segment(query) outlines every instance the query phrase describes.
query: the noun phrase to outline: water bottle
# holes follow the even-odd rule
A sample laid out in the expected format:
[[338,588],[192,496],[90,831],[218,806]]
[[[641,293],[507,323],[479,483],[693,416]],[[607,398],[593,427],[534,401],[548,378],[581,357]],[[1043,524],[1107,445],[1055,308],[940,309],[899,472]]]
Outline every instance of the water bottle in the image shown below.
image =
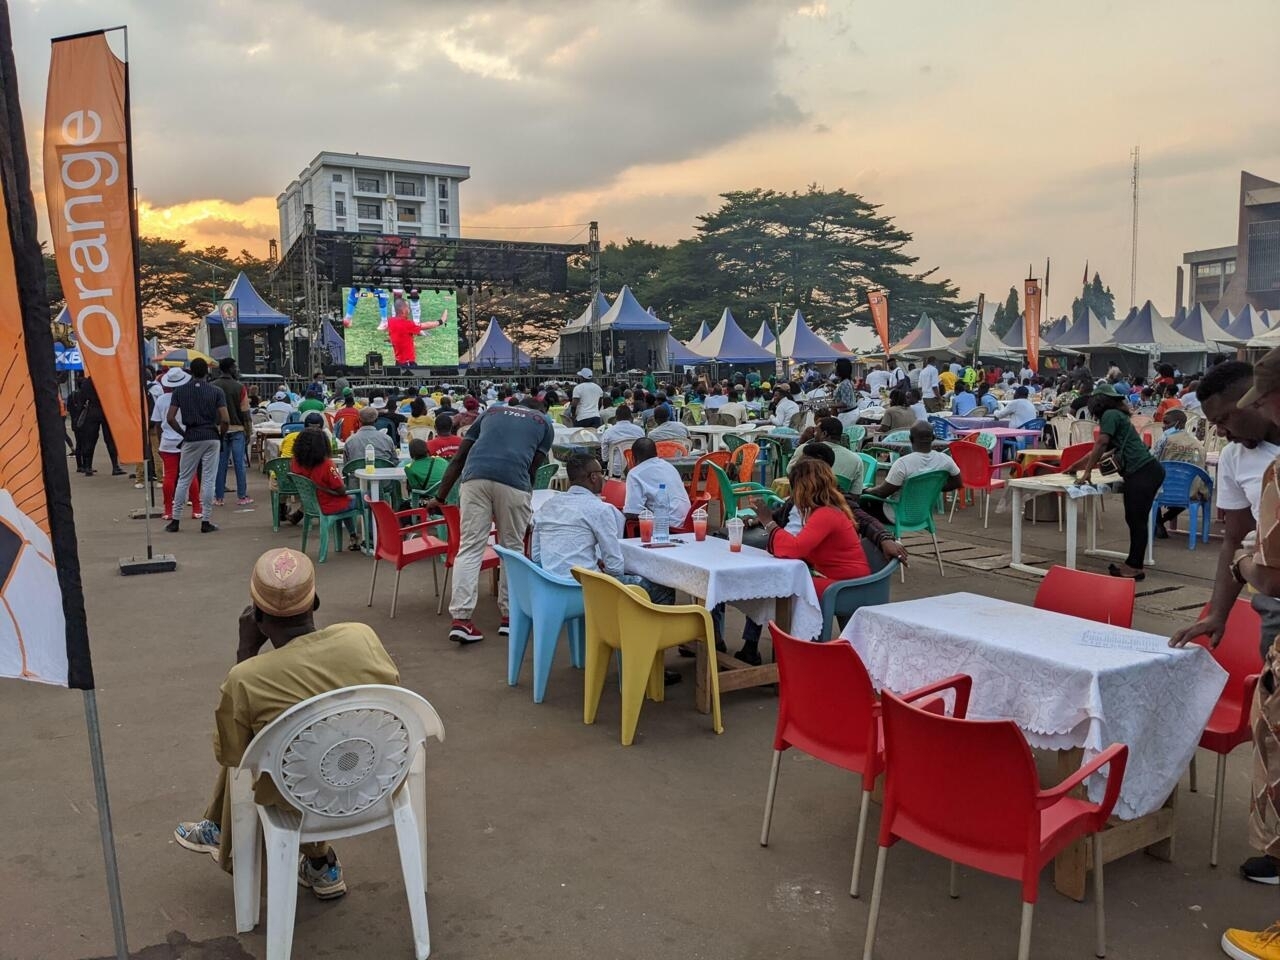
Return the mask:
[[373,473],[375,466],[376,455],[373,443],[368,443],[365,448],[365,471],[368,473]]
[[652,542],[659,544],[667,543],[670,539],[670,499],[665,484],[660,484],[653,504],[654,520]]

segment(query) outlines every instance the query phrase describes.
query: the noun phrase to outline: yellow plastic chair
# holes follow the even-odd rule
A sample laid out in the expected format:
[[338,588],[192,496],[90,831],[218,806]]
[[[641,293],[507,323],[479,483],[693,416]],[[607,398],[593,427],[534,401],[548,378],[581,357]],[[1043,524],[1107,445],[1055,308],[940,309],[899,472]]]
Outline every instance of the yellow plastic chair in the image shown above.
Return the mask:
[[653,604],[640,586],[625,586],[611,576],[574,566],[571,572],[583,587],[585,614],[585,661],[584,724],[594,724],[612,651],[620,652],[622,709],[621,744],[632,745],[644,697],[660,702],[664,699],[663,650],[696,641],[706,644],[713,727],[717,735],[723,732],[713,625],[709,611],[698,605],[665,606]]

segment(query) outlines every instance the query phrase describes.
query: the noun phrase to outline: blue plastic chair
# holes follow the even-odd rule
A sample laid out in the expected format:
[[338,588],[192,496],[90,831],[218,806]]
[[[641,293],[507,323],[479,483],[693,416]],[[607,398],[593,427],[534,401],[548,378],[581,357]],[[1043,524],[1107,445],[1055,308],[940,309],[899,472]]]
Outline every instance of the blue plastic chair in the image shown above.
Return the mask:
[[932,427],[936,439],[943,440],[951,439],[953,436],[953,428],[949,420],[943,417],[936,415],[929,415],[928,421]]
[[[1203,542],[1208,543],[1211,523],[1210,505],[1213,501],[1213,481],[1205,470],[1190,463],[1175,461],[1162,461],[1165,472],[1165,478],[1153,504],[1150,521],[1152,535],[1160,507],[1184,507],[1187,511],[1189,522],[1189,549],[1194,551],[1201,522],[1203,520]],[[1197,478],[1204,483],[1207,492],[1205,500],[1193,500],[1190,495],[1192,486]]]
[[860,607],[885,603],[889,602],[891,577],[901,564],[895,559],[888,561],[882,569],[865,577],[835,582],[828,585],[822,594],[821,607],[823,625],[821,635],[823,643],[836,637],[835,622],[837,617],[847,621]]
[[[1017,452],[1029,448],[1035,438],[1029,437],[1017,437],[1003,440],[1001,458],[1005,461],[1017,460]],[[1046,423],[1044,418],[1035,418],[1024,423],[1020,429],[1036,430],[1043,434]]]
[[494,544],[493,549],[500,555],[507,580],[509,602],[508,685],[517,686],[530,634],[533,638],[533,699],[536,704],[543,701],[561,630],[567,625],[569,636],[571,664],[582,669],[585,662],[585,614],[582,588],[574,579],[552,576],[522,554]]
[[300,421],[290,421],[282,425],[280,433],[281,437],[294,433],[299,432],[305,428],[305,424]]

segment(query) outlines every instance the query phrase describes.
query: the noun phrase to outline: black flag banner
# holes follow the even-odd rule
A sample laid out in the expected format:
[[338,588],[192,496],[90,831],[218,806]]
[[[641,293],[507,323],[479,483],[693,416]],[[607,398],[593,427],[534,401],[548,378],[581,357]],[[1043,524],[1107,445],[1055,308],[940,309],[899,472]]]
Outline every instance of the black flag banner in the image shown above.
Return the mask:
[[11,39],[5,8],[0,38],[0,205],[5,230],[0,231],[0,343],[4,344],[0,365],[0,469],[0,675],[88,690],[94,688],[64,445],[64,429],[55,379],[53,343],[23,125],[18,98]]

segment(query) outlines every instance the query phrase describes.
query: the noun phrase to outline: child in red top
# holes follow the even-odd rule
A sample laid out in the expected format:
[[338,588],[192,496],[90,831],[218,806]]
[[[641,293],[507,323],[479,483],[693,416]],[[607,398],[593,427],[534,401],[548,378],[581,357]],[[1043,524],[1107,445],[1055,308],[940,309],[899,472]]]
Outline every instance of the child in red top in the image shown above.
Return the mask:
[[1162,423],[1167,412],[1172,409],[1180,409],[1182,405],[1178,395],[1178,387],[1171,382],[1162,388],[1165,396],[1158,405],[1153,418],[1155,422]]
[[[341,513],[351,510],[354,505],[354,498],[346,491],[342,477],[331,461],[328,439],[321,430],[305,429],[298,434],[294,444],[290,472],[311,481],[315,486],[317,500],[321,513],[327,515]],[[347,527],[350,537],[349,550],[356,551],[361,548],[356,530],[354,518],[348,517],[341,522]]]
[[871,571],[851,512],[830,467],[820,460],[806,458],[795,465],[789,473],[793,503],[803,519],[803,528],[794,535],[770,520],[766,525],[769,552],[780,558],[803,560],[810,566],[819,599],[827,586],[833,582],[867,576]]

